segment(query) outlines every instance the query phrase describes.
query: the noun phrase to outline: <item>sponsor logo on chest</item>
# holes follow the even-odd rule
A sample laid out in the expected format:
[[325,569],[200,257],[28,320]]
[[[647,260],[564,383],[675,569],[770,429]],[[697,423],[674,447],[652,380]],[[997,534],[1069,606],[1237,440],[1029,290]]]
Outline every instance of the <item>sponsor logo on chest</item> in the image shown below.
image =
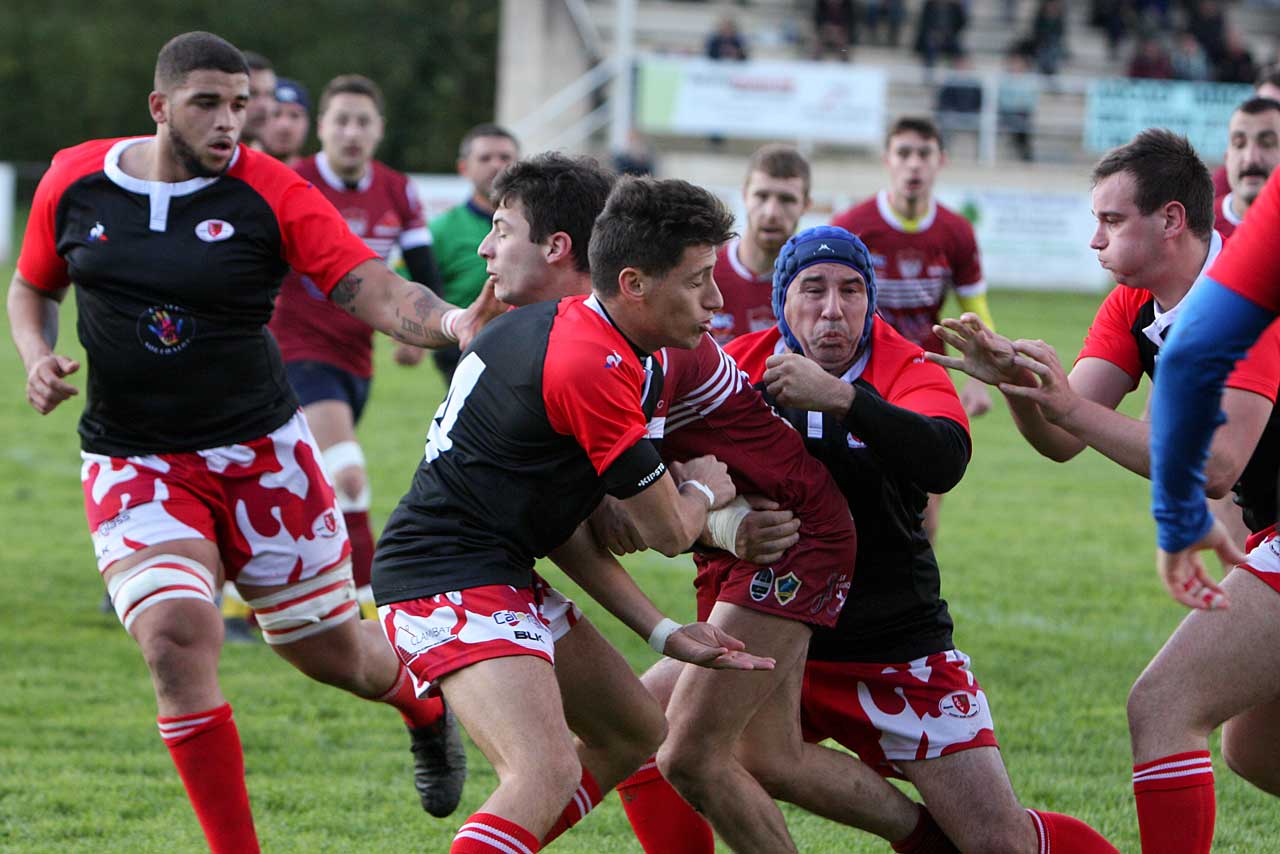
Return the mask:
[[231,223],[220,219],[207,219],[195,225],[195,234],[201,240],[208,243],[220,242],[231,238],[235,233],[235,228]]

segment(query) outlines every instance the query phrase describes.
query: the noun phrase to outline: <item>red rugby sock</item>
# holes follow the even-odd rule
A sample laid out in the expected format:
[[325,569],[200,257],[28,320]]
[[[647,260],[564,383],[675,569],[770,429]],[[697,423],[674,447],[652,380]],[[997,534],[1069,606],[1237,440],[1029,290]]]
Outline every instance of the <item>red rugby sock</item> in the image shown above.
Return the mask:
[[625,811],[638,840],[646,854],[713,854],[715,846],[713,832],[708,822],[688,804],[658,771],[655,760],[651,757],[640,769],[617,786],[618,793]]
[[892,850],[901,854],[959,854],[959,851],[941,829],[924,805],[919,805],[919,816],[916,826],[906,838],[891,844]]
[[245,783],[242,747],[229,703],[217,708],[197,713],[170,717],[158,716],[157,721],[161,736],[170,753],[213,854],[255,854],[259,849]]
[[343,511],[343,516],[351,546],[352,571],[354,583],[357,589],[371,585],[371,568],[374,552],[374,541],[367,511]]
[[603,794],[591,773],[584,766],[579,787],[556,822],[544,837],[541,843],[544,847],[567,830],[582,820],[602,800]]
[[454,838],[448,854],[534,854],[540,849],[537,838],[518,824],[491,814],[477,813],[466,819]]
[[388,691],[382,695],[371,699],[376,702],[382,702],[393,706],[400,712],[406,724],[413,729],[431,725],[439,721],[444,712],[443,699],[436,695],[421,700],[416,696],[412,679],[407,669],[401,666],[396,680]]
[[1039,854],[1050,854],[1054,852],[1073,852],[1073,854],[1119,854],[1118,850],[1089,825],[1069,815],[1028,809],[1027,812],[1035,827],[1039,844]]
[[1206,750],[1179,753],[1134,766],[1133,781],[1143,854],[1209,854],[1212,845],[1215,817],[1214,779],[1210,754]]

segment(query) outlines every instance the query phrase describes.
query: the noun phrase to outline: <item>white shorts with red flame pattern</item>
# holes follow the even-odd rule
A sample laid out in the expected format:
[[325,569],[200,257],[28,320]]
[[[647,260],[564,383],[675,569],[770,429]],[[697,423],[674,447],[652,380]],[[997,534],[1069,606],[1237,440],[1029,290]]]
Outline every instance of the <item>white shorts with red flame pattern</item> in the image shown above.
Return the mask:
[[450,673],[487,659],[526,655],[539,657],[554,665],[554,645],[583,617],[577,606],[535,573],[532,585],[520,589],[510,585],[487,585],[379,606],[378,617],[387,638],[410,673],[419,697],[438,692],[437,681]]
[[897,761],[930,759],[971,748],[997,746],[986,696],[969,668],[969,656],[955,649],[897,664],[821,661],[806,662],[801,705],[804,739],[813,743],[830,737],[859,755],[862,761],[884,776],[902,777]]
[[274,586],[307,579],[339,565],[349,557],[350,547],[341,513],[336,508],[333,488],[319,462],[320,453],[300,411],[272,433],[245,443],[186,453],[172,453],[122,458],[82,452],[82,480],[88,520],[100,572],[140,549],[179,539],[207,539],[218,546],[227,579],[251,585]]

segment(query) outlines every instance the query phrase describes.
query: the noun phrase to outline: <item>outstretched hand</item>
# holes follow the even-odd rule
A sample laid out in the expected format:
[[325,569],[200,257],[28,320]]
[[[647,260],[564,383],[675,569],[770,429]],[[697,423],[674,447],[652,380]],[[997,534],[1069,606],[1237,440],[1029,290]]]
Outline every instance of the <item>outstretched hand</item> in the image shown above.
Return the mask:
[[771,658],[756,656],[745,651],[745,644],[710,623],[697,622],[684,625],[669,636],[664,647],[663,654],[677,660],[713,669],[744,670],[772,670],[776,662]]
[[1009,384],[1018,385],[1033,385],[1035,380],[1015,363],[1016,352],[1012,341],[988,328],[976,314],[967,311],[958,318],[946,318],[932,328],[934,333],[945,343],[959,351],[961,355],[957,357],[926,352],[925,358],[946,368],[960,371],[981,382],[991,385]]
[[1247,556],[1231,539],[1228,531],[1221,521],[1215,518],[1213,526],[1203,538],[1182,551],[1169,553],[1157,548],[1156,570],[1171,596],[1180,603],[1192,609],[1211,610],[1230,607],[1227,595],[1209,574],[1199,552],[1212,549],[1224,565],[1231,566],[1244,562]]

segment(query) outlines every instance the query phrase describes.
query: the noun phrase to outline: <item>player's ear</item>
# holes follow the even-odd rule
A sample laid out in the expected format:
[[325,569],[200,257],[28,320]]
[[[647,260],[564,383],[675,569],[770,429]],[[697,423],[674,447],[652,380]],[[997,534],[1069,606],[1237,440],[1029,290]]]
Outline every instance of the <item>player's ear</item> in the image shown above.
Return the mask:
[[1164,231],[1167,237],[1174,237],[1188,228],[1186,209],[1179,201],[1170,201],[1163,207],[1164,221]]
[[643,273],[634,267],[625,267],[619,273],[618,279],[620,295],[626,300],[643,300],[648,289],[646,280]]
[[544,243],[544,251],[547,264],[553,264],[570,258],[573,250],[572,238],[566,232],[558,231],[550,235]]
[[157,90],[150,93],[148,97],[148,104],[150,115],[157,125],[167,122],[167,112],[168,94]]

